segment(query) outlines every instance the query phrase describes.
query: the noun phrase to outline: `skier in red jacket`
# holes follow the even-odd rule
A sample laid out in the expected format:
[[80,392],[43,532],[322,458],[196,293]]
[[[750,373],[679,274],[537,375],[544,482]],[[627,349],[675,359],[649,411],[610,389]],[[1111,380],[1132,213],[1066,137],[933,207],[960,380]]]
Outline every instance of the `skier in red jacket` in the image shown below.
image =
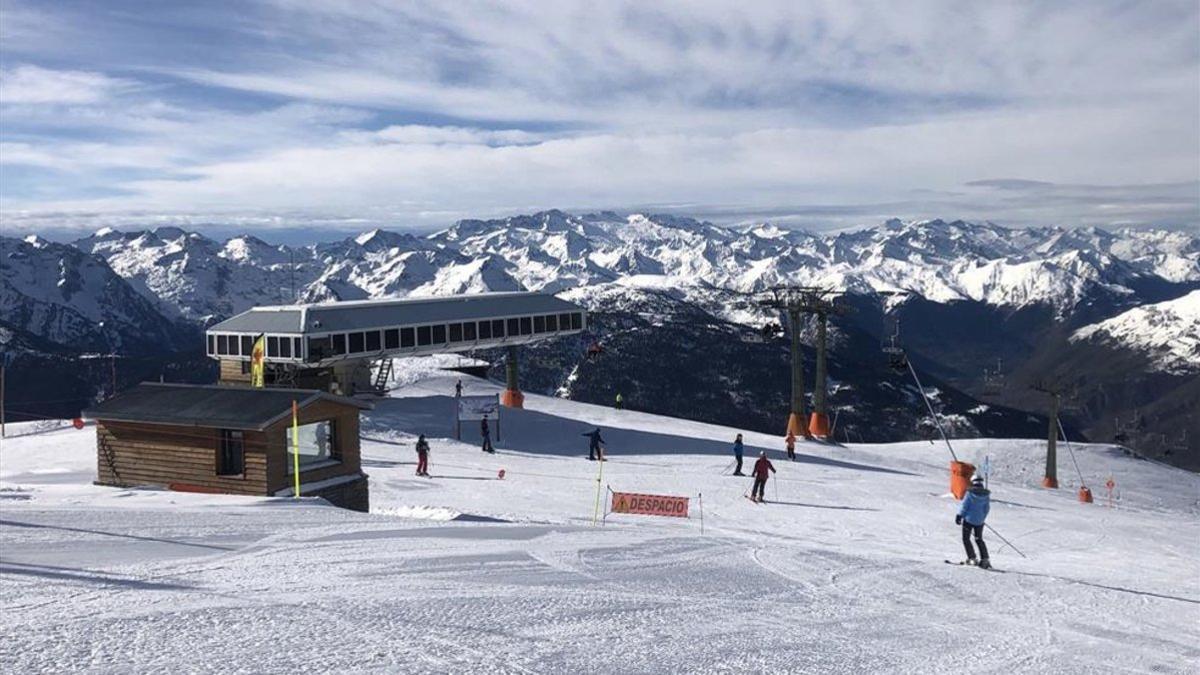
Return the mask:
[[751,501],[761,502],[765,501],[764,495],[765,487],[769,474],[776,471],[772,464],[767,458],[765,449],[760,455],[753,468],[752,473],[754,477],[754,483],[751,492]]

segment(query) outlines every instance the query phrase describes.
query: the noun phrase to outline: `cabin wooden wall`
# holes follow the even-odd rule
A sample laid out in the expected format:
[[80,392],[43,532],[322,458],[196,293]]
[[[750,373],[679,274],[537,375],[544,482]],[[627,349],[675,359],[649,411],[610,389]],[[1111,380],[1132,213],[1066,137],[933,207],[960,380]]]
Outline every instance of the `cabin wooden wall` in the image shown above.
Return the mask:
[[[330,419],[336,420],[337,446],[341,452],[341,464],[301,472],[301,480],[304,484],[342,476],[361,474],[360,427],[359,409],[329,401],[318,401],[298,411],[300,425]],[[268,450],[271,459],[267,468],[267,480],[268,492],[272,493],[292,486],[292,480],[287,471],[287,462],[291,461],[290,449],[287,445],[287,430],[292,424],[290,415],[285,419],[267,428]]]
[[123,486],[180,484],[189,487],[234,494],[267,495],[268,444],[266,433],[245,431],[245,472],[241,477],[217,475],[219,444],[219,430],[211,428],[118,422],[99,420],[97,424],[98,461],[97,484]]
[[235,359],[219,359],[219,383],[227,383],[244,384],[251,382],[251,373],[242,373],[242,365],[243,361]]

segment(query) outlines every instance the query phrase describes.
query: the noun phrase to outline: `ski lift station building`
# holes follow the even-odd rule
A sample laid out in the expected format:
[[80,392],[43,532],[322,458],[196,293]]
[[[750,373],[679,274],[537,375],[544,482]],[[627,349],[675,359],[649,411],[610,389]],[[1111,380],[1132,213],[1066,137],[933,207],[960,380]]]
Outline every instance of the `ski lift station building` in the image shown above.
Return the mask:
[[[584,332],[588,324],[584,308],[546,293],[514,292],[409,299],[350,301],[300,305],[266,306],[253,308],[210,327],[206,335],[206,355],[220,362],[220,381],[226,384],[249,383],[253,345],[259,336],[264,336],[267,386],[305,387],[346,394],[383,389],[391,358],[509,347],[507,362],[508,387],[503,397],[504,404],[519,407],[523,399],[517,384],[516,346]],[[371,364],[383,362],[373,382]]]

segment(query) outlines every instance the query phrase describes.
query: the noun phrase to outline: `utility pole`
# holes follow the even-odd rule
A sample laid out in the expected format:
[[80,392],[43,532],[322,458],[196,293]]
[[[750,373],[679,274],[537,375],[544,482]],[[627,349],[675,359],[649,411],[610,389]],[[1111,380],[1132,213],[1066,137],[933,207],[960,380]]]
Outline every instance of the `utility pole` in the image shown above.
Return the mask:
[[0,354],[0,438],[4,438],[6,434],[5,429],[5,373],[8,357],[8,353]]
[[290,269],[291,301],[293,305],[297,302],[295,282],[295,269],[294,250],[289,248],[290,262],[289,271]]
[[1050,405],[1048,419],[1047,451],[1044,477],[1042,483],[1043,487],[1054,489],[1058,487],[1057,474],[1057,459],[1056,455],[1059,426],[1058,418],[1062,392],[1060,388],[1048,385],[1044,383],[1038,383],[1032,388],[1046,394],[1050,397]]

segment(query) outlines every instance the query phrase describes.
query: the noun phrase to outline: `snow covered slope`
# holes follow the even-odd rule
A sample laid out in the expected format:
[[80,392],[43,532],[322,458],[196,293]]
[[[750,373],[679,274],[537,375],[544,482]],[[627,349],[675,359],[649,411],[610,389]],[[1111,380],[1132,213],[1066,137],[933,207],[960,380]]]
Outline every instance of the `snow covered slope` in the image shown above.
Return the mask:
[[[801,443],[795,464],[782,459],[779,438],[747,433],[749,454],[766,448],[779,471],[762,506],[743,498],[748,479],[725,476],[734,429],[529,395],[525,411],[504,410],[496,456],[448,438],[451,376],[405,371],[395,398],[381,401],[364,422],[364,464],[371,477],[373,514],[355,514],[308,500],[261,499],[94,487],[94,430],[44,430],[6,441],[0,453],[0,661],[13,673],[47,670],[242,672],[276,671],[573,673],[578,672],[1189,672],[1200,657],[1200,568],[1193,542],[1200,540],[1200,477],[1126,456],[1107,445],[1075,448],[1083,475],[1097,493],[1097,505],[1076,502],[1064,462],[1062,491],[1037,489],[1040,448],[1026,441],[974,440],[955,445],[965,460],[991,456],[994,505],[989,522],[1029,557],[1021,558],[989,532],[997,573],[944,565],[942,559],[962,556],[946,486],[946,450],[928,443],[843,448]],[[602,528],[591,525],[597,481],[616,490],[694,496],[688,520],[615,515]],[[585,461],[581,431],[601,425],[611,459],[602,465]],[[415,433],[430,435],[432,479],[413,477]],[[1118,484],[1115,509],[1104,506],[1103,481],[1111,474]],[[467,394],[495,392],[495,384],[466,378]]]
[[1147,355],[1156,369],[1169,373],[1184,374],[1200,371],[1200,291],[1194,291],[1189,294],[1173,300],[1136,307],[1110,319],[1080,329],[1073,334],[1072,341],[1096,340],[1112,342]]

